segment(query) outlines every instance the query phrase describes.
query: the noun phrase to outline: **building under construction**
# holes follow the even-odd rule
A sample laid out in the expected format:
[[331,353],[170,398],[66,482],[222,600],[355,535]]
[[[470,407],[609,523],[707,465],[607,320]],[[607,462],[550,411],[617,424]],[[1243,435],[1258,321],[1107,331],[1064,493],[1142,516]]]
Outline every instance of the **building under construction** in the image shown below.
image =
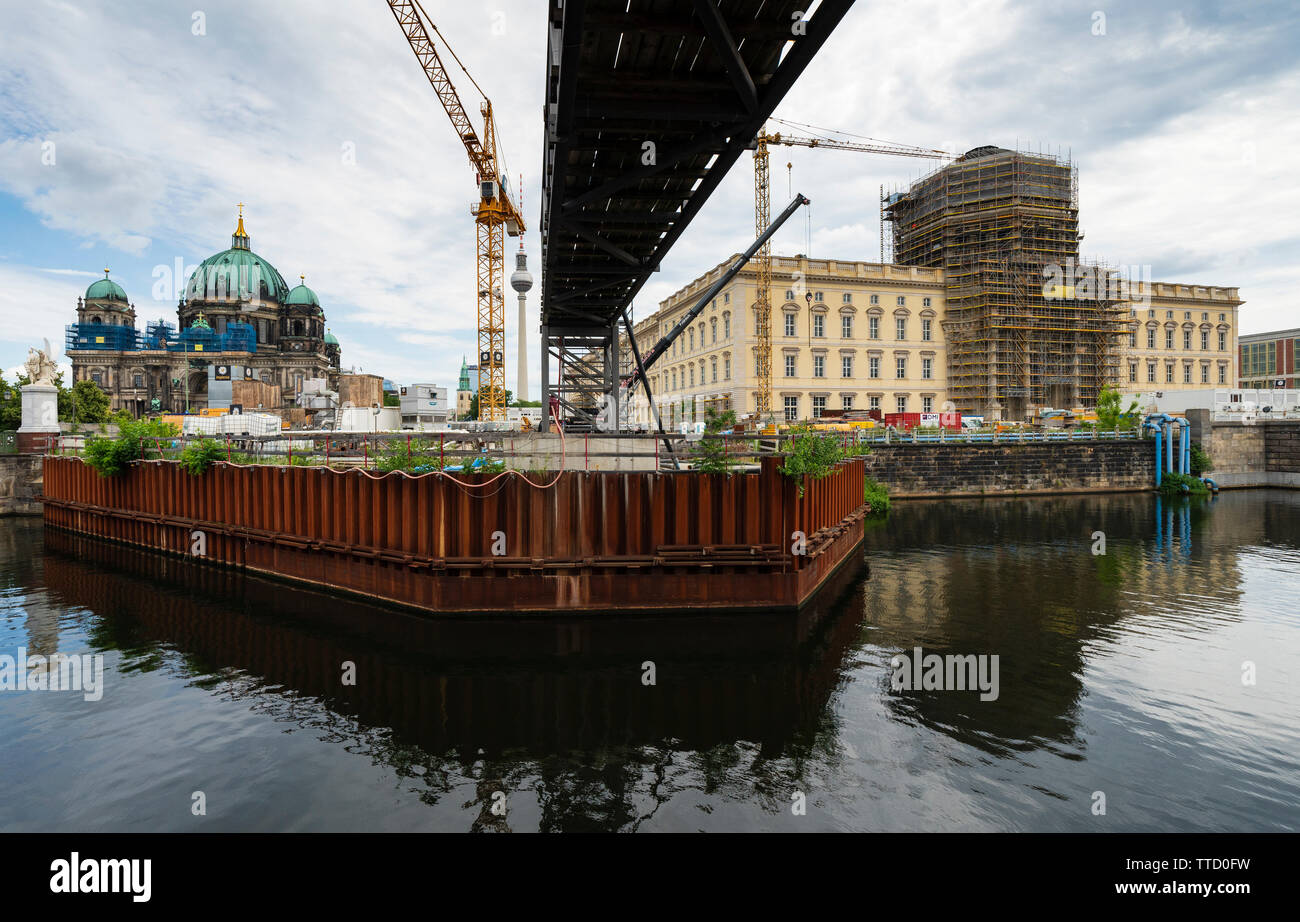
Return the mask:
[[884,195],[881,219],[891,222],[894,263],[940,269],[945,272],[948,392],[957,409],[991,418],[1022,419],[1037,408],[1093,405],[1103,384],[1118,381],[1121,335],[1128,335],[1129,305],[1119,299],[1111,272],[1079,262],[1077,175],[1073,164],[1055,157],[980,146],[912,185],[907,191]]

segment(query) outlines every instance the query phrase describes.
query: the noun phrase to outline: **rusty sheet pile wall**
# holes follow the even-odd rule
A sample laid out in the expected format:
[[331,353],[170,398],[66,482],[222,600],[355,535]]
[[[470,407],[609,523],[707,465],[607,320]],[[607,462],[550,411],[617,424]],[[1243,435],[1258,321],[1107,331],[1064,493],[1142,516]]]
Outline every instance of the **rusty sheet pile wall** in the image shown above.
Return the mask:
[[[321,468],[217,465],[201,476],[191,476],[174,462],[140,462],[119,478],[103,478],[77,458],[46,459],[45,516],[48,525],[438,610],[486,611],[671,607],[689,605],[750,607],[796,605],[845,557],[844,537],[861,538],[863,464],[848,460],[827,478],[799,485],[778,472],[780,458],[765,458],[760,474],[721,475],[624,472],[565,472],[549,489],[537,489],[516,477],[465,476],[463,484],[441,475],[370,474]],[[807,535],[807,554],[790,553],[794,531]]]

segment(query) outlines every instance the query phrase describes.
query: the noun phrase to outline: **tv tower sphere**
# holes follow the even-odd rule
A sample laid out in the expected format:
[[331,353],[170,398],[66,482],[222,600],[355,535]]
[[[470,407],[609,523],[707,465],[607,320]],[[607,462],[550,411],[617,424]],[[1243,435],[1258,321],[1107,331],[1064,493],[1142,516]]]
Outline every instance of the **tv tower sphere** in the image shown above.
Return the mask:
[[530,290],[533,285],[533,277],[526,267],[526,255],[522,249],[516,255],[517,268],[510,278],[510,284],[517,293],[524,293]]

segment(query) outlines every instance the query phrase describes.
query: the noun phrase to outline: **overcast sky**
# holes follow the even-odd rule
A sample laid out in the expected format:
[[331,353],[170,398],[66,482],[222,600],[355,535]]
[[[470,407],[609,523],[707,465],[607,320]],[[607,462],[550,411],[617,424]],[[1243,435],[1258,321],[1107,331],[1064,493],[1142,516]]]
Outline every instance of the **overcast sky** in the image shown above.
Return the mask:
[[[472,168],[383,0],[195,0],[194,5],[158,0],[0,0],[0,366],[11,377],[30,346],[48,336],[59,352],[79,294],[107,265],[135,303],[139,320],[175,317],[176,297],[158,268],[197,262],[229,246],[240,200],[254,248],[295,285],[301,273],[318,293],[347,364],[403,382],[428,381],[454,386],[462,355],[476,352]],[[1293,277],[1300,248],[1300,191],[1294,167],[1300,145],[1300,13],[1294,3],[931,2],[882,3],[859,0],[776,114],[799,122],[902,143],[959,151],[985,144],[1060,151],[1078,161],[1085,256],[1150,267],[1153,279],[1240,287],[1242,333],[1300,326]],[[495,105],[508,169],[523,182],[530,265],[536,268],[546,33],[544,0],[426,1],[424,5]],[[779,147],[772,156],[773,210],[787,202],[789,183],[813,199],[809,224],[795,219],[777,237],[775,252],[816,257],[875,261],[879,256],[879,186],[905,183],[930,169],[928,161]],[[752,162],[744,156],[636,302],[641,317],[667,295],[751,241],[753,225]],[[533,392],[539,388],[535,302],[529,320]],[[515,309],[510,299],[507,357],[514,357]],[[477,118],[474,90],[463,78],[456,84]]]

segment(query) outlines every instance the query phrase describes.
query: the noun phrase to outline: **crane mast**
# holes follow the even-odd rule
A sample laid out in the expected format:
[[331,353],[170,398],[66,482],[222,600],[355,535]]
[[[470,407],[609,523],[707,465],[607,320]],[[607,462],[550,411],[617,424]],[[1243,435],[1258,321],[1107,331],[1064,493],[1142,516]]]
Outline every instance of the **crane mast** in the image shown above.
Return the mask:
[[[770,209],[769,145],[778,145],[833,149],[932,159],[950,159],[951,155],[939,150],[885,143],[863,144],[833,139],[794,135],[769,134],[764,130],[756,136],[754,145],[755,217],[756,234],[761,236],[768,226]],[[771,401],[773,385],[772,373],[771,296],[772,262],[770,240],[766,240],[756,256],[757,293],[756,298],[756,337],[757,341],[755,378],[757,383],[755,412],[761,425],[773,419]]]
[[[466,70],[466,74],[483,97],[479,110],[484,121],[481,137],[473,126],[430,35],[430,30],[440,35],[418,0],[385,0],[447,114],[476,172],[479,200],[470,208],[476,224],[476,292],[479,357],[478,370],[479,417],[492,421],[506,418],[505,360],[505,274],[503,233],[518,237],[526,228],[498,165],[497,132],[491,102]],[[447,50],[460,63],[448,45]]]

